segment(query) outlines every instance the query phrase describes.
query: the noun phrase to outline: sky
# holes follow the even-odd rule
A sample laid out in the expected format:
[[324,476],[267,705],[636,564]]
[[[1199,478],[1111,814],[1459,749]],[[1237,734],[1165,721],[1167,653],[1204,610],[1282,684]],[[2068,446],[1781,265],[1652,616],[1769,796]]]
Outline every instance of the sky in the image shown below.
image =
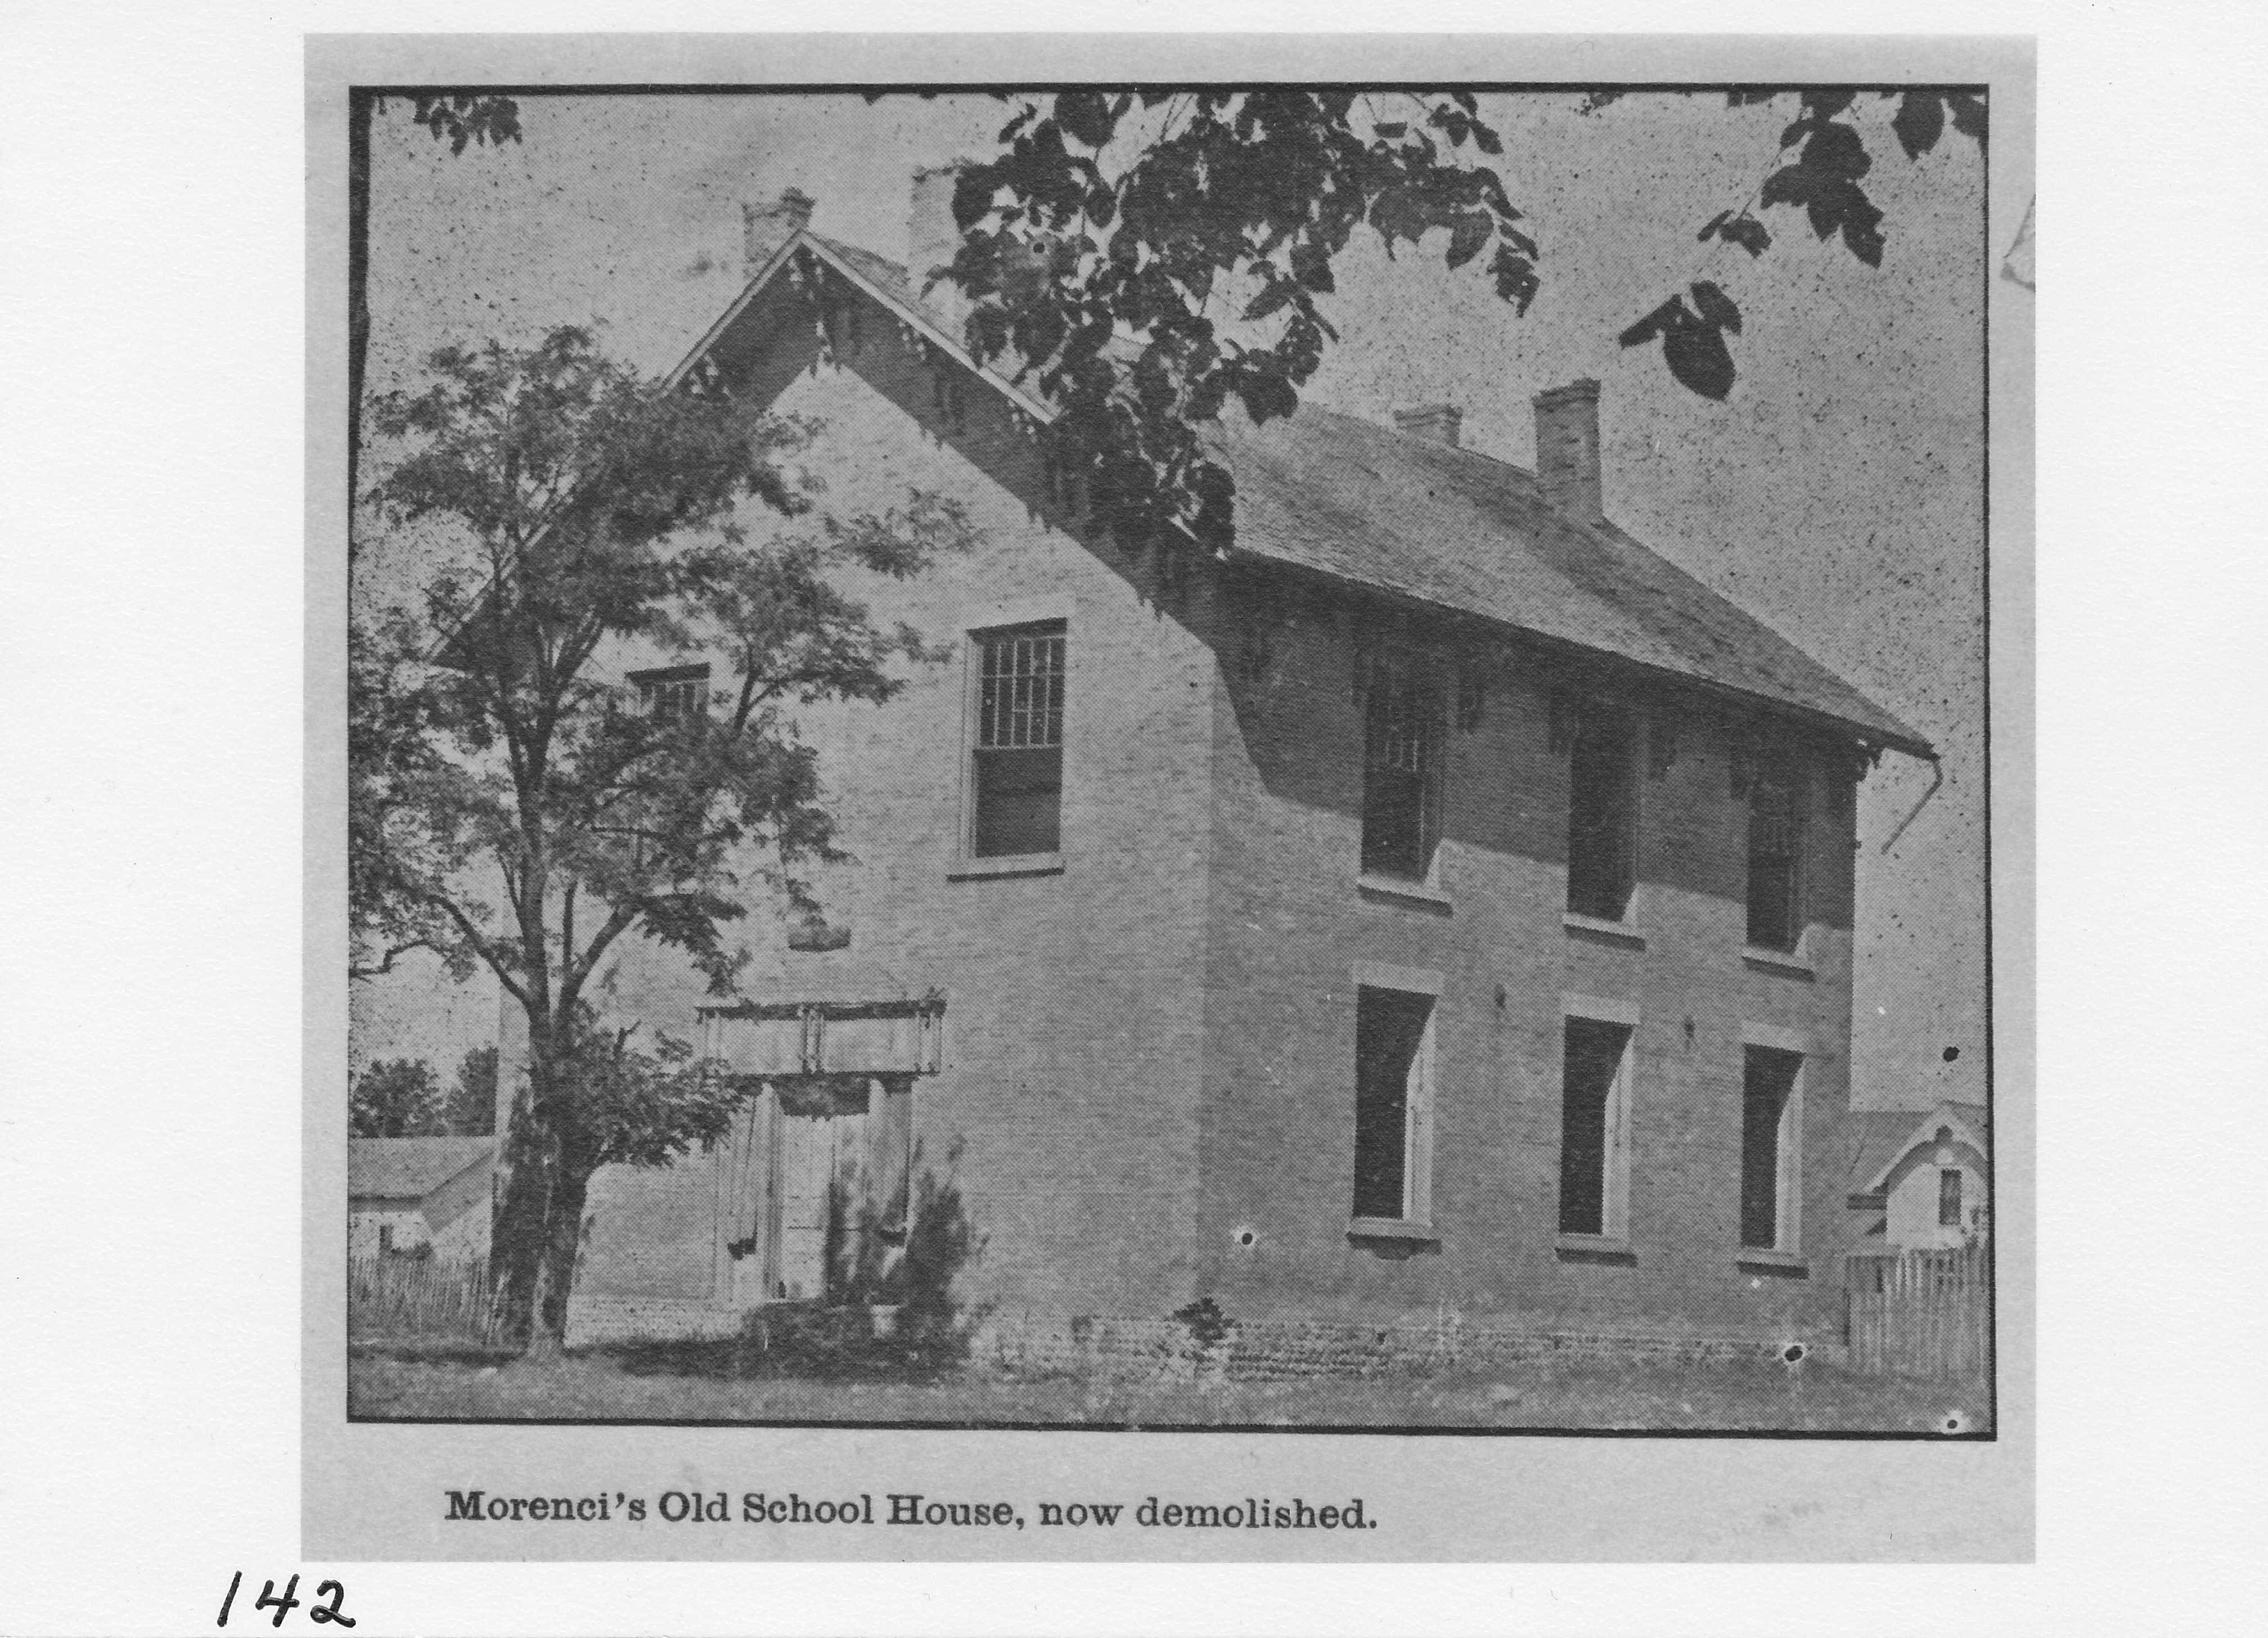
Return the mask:
[[[1870,270],[1785,208],[1764,214],[1775,242],[1762,258],[1695,235],[1703,222],[1749,199],[1771,167],[1796,99],[1732,111],[1718,94],[1636,93],[1589,114],[1574,94],[1510,93],[1480,99],[1506,143],[1498,170],[1542,249],[1543,290],[1525,317],[1495,298],[1480,263],[1447,270],[1440,234],[1390,260],[1367,233],[1349,246],[1325,310],[1341,333],[1305,400],[1384,423],[1395,405],[1447,401],[1462,406],[1466,445],[1526,467],[1532,458],[1531,394],[1584,375],[1600,380],[1607,511],[1631,534],[1776,628],[1918,729],[1941,753],[1941,769],[1891,754],[1860,787],[1852,1097],[1860,1107],[1925,1108],[1944,1096],[1982,1101],[1984,1065],[1983,316],[1989,267],[1981,155],[1949,129],[1933,152],[1909,163],[1888,129],[1894,103],[1862,99],[1853,111],[1876,162],[1864,185],[1886,215],[1883,266]],[[901,98],[757,93],[523,98],[521,144],[452,157],[394,102],[379,116],[372,140],[370,387],[412,382],[418,358],[445,342],[531,340],[558,322],[596,323],[608,350],[650,372],[674,365],[740,287],[740,207],[796,186],[816,200],[813,230],[902,261],[909,177],[917,167],[988,152],[1013,107],[983,96]],[[494,1027],[493,985],[453,995],[423,970],[356,988],[354,1059],[423,1055],[445,1069]],[[1621,349],[1618,331],[1697,277],[1717,281],[1742,310],[1738,383],[1721,404],[1677,387],[1653,348]]]

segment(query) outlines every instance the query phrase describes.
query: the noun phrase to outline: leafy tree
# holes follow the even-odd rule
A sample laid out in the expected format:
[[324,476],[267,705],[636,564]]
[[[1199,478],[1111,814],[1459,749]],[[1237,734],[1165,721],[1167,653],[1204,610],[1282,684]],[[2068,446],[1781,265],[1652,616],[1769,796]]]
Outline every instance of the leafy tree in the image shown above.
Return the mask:
[[[1492,166],[1505,146],[1469,92],[1215,88],[1071,91],[1026,99],[999,134],[1000,152],[958,177],[953,209],[964,239],[949,265],[913,270],[918,279],[951,279],[971,300],[965,336],[973,353],[1035,383],[1061,410],[1047,434],[1057,464],[1084,476],[1091,505],[1123,541],[1184,540],[1214,551],[1233,539],[1233,483],[1194,431],[1233,399],[1256,423],[1290,413],[1336,334],[1317,301],[1335,290],[1333,262],[1359,228],[1377,232],[1389,255],[1434,238],[1448,267],[1479,269],[1517,315],[1538,298],[1542,253]],[[1886,242],[1881,214],[1859,185],[1873,164],[1859,129],[1843,119],[1857,92],[1811,90],[1782,138],[1783,163],[1747,204],[1712,218],[1700,232],[1763,255],[1771,234],[1750,207],[1801,209],[1817,237],[1835,235],[1866,265],[1880,266]],[[1691,391],[1722,399],[1735,378],[1726,335],[1740,333],[1739,310],[1715,283],[1697,283],[1622,332],[1624,346],[1661,338],[1671,374]],[[1982,143],[1984,107],[1970,92],[1927,88],[1901,91],[1893,130],[1910,159],[1933,148],[1946,124]],[[1734,108],[1772,100],[1770,89],[1736,89],[1727,98]],[[1586,113],[1607,106],[1623,93],[1603,91],[1587,99]]]
[[493,1136],[499,1051],[494,1044],[472,1048],[466,1052],[458,1067],[445,1105],[445,1118],[450,1133],[456,1135]]
[[396,1138],[441,1135],[447,1128],[431,1065],[420,1059],[377,1060],[352,1082],[350,1093],[350,1133],[356,1138]]
[[[661,1158],[721,1132],[715,1098],[681,1062],[651,1066],[596,1026],[585,990],[606,953],[629,933],[681,952],[722,991],[742,962],[725,936],[757,892],[816,910],[799,869],[837,857],[814,750],[796,734],[794,710],[822,701],[887,702],[903,687],[902,668],[935,657],[910,628],[881,629],[837,581],[844,568],[902,579],[969,538],[958,506],[921,495],[883,514],[816,519],[776,462],[813,429],[765,414],[711,384],[658,385],[602,357],[586,332],[565,327],[528,349],[446,347],[430,357],[427,385],[374,400],[372,426],[401,452],[372,497],[393,528],[454,526],[474,561],[426,585],[427,623],[450,634],[436,664],[415,661],[406,615],[369,623],[354,683],[351,787],[356,929],[371,967],[388,941],[415,936],[460,970],[488,967],[527,1020],[528,1066],[500,1143],[491,1256],[504,1332],[521,1346],[554,1347],[562,1335],[589,1170],[610,1158]],[[596,669],[606,644],[626,638],[660,651],[724,655],[734,682],[698,708],[664,714],[643,708]],[[735,521],[738,504],[752,497],[775,522],[758,540]]]

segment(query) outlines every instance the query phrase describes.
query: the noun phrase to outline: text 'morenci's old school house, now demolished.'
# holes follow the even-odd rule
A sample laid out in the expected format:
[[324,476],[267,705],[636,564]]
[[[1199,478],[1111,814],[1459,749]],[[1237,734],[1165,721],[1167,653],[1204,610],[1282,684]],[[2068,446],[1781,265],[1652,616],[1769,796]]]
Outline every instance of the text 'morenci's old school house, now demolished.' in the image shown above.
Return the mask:
[[[982,1246],[961,1286],[998,1315],[1159,1318],[1203,1295],[1241,1320],[1389,1324],[1444,1311],[1510,1328],[1737,1338],[1823,1334],[1839,1321],[1853,1118],[1848,1103],[1856,783],[1883,750],[1931,756],[1920,736],[1765,626],[1624,533],[1604,513],[1596,382],[1535,394],[1535,473],[1459,447],[1460,410],[1432,405],[1379,426],[1311,407],[1260,427],[1227,419],[1205,433],[1235,480],[1236,542],[1223,557],[1121,550],[1042,454],[1047,403],[965,353],[955,290],[807,230],[811,202],[796,193],[747,213],[750,279],[680,368],[824,424],[805,460],[833,508],[884,510],[925,489],[964,503],[982,543],[910,583],[862,586],[878,614],[955,646],[896,700],[811,720],[850,864],[824,879],[825,923],[778,927],[729,1003],[647,947],[616,963],[605,1005],[697,1040],[755,1093],[730,1143],[665,1169],[600,1175],[571,1324],[582,1334],[723,1324],[755,1303],[828,1295],[847,1215],[895,1242],[924,1171],[952,1178]],[[623,654],[621,676],[655,711],[696,710],[734,682],[694,656]],[[916,178],[910,240],[917,269],[951,259],[951,171]]]

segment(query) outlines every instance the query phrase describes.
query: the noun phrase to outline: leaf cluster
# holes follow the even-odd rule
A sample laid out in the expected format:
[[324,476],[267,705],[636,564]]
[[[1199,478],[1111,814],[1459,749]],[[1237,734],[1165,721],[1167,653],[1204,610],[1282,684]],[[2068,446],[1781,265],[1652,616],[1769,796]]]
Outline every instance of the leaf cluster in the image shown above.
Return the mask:
[[951,263],[913,272],[930,284],[950,278],[971,300],[965,336],[974,355],[1032,379],[1059,411],[1047,435],[1057,466],[1082,476],[1093,511],[1123,542],[1187,541],[1218,550],[1232,538],[1233,485],[1193,431],[1233,401],[1256,423],[1290,414],[1336,333],[1317,300],[1334,292],[1333,262],[1359,229],[1376,232],[1391,255],[1439,230],[1447,266],[1484,265],[1499,297],[1522,314],[1538,291],[1537,251],[1490,159],[1504,148],[1469,92],[1420,93],[1384,118],[1368,99],[1344,91],[1079,91],[1026,100],[999,133],[1000,154],[959,174],[953,206],[963,239]]
[[429,130],[437,141],[447,141],[453,155],[460,155],[468,144],[476,143],[500,147],[506,139],[518,144],[522,140],[517,102],[510,97],[460,93],[426,94],[413,97],[412,121]]
[[1674,377],[1691,392],[1719,401],[1727,395],[1735,378],[1735,367],[1724,337],[1727,333],[1740,334],[1742,321],[1738,308],[1713,281],[1697,281],[1689,286],[1695,304],[1689,309],[1683,295],[1674,296],[1621,333],[1617,341],[1624,349],[1661,338],[1665,360]]
[[747,1094],[715,1065],[697,1058],[689,1044],[666,1034],[656,1035],[651,1049],[638,1044],[637,1026],[605,1029],[588,1007],[578,1005],[555,1033],[553,1110],[562,1141],[562,1159],[585,1176],[602,1165],[664,1166],[698,1149],[707,1151],[725,1138]]
[[[1886,247],[1882,212],[1860,186],[1874,164],[1858,128],[1842,120],[1859,95],[1849,90],[1815,90],[1800,92],[1799,117],[1782,130],[1781,155],[1793,154],[1766,177],[1755,200],[1760,207],[1799,206],[1819,241],[1838,235],[1848,252],[1870,269],[1881,267]],[[1696,394],[1721,401],[1735,381],[1736,369],[1724,335],[1741,331],[1738,311],[1714,284],[1693,284],[1697,313],[1676,295],[1624,330],[1619,339],[1625,348],[1660,336],[1665,361],[1675,380]],[[1890,127],[1910,162],[1934,149],[1947,124],[1983,145],[1986,131],[1984,105],[1974,92],[1928,88],[1881,92],[1900,101]],[[1773,242],[1764,223],[1746,206],[1719,211],[1701,227],[1697,238],[1734,244],[1758,259]],[[1771,100],[1772,90],[1743,86],[1727,92],[1727,107],[1737,108]],[[1593,92],[1579,111],[1587,114],[1620,99],[1621,92]]]
[[423,1059],[376,1060],[350,1082],[350,1132],[356,1138],[397,1138],[451,1135],[486,1136],[493,1133],[497,1051],[492,1045],[470,1049],[460,1062],[452,1084],[445,1090],[438,1085],[431,1064]]

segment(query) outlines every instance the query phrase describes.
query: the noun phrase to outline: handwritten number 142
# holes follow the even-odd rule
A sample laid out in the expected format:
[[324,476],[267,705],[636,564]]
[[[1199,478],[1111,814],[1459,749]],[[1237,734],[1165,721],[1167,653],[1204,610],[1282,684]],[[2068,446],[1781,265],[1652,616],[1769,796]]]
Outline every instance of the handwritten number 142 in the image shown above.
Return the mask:
[[[344,1592],[343,1584],[335,1580],[325,1580],[317,1586],[315,1597],[329,1601],[307,1606],[310,1618],[317,1623],[335,1622],[349,1628],[356,1625],[355,1620],[341,1612]],[[289,1578],[282,1597],[276,1597],[273,1580],[266,1581],[254,1605],[255,1610],[274,1607],[273,1627],[280,1628],[289,1611],[302,1605],[295,1595],[299,1576],[296,1573]],[[242,1571],[234,1573],[215,1625],[226,1627],[232,1605],[242,1581]]]

